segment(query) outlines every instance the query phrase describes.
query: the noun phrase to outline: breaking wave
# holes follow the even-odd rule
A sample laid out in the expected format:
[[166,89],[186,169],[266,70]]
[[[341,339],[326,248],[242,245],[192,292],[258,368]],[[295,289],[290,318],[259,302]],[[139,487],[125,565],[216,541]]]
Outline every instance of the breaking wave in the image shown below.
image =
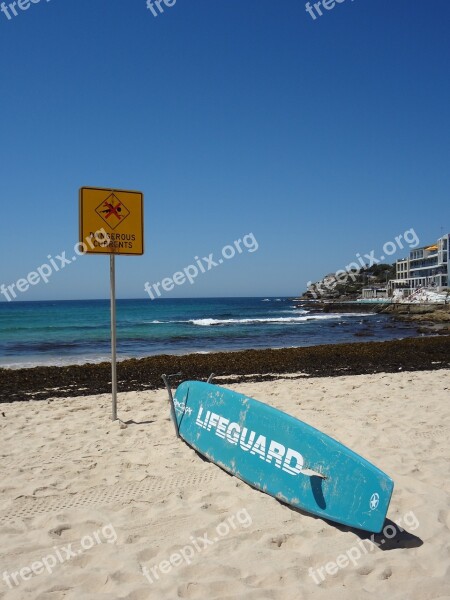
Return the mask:
[[232,319],[214,319],[212,318],[196,319],[188,321],[194,325],[201,326],[235,325],[244,324],[291,324],[300,323],[312,320],[320,320],[341,319],[342,315],[332,314],[330,315],[316,315],[296,317],[284,317],[262,318]]

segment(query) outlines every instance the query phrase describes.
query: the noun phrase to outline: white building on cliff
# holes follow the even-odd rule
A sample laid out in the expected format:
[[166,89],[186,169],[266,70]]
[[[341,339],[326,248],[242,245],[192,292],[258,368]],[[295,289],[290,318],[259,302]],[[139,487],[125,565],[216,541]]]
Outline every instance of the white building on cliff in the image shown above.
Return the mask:
[[435,291],[440,292],[449,287],[450,261],[450,234],[445,234],[434,244],[418,248],[411,250],[408,257],[396,261],[396,278],[389,281],[389,291],[391,295],[396,290],[402,290],[405,296],[410,294],[420,288],[427,288]]

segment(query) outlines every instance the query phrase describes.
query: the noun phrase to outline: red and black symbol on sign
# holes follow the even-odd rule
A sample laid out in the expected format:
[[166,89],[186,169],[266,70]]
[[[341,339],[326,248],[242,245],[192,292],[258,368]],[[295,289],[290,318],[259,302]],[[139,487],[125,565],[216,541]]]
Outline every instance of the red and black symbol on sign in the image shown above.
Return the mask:
[[130,212],[119,198],[112,192],[96,209],[96,213],[106,222],[111,229],[114,229],[123,222],[130,213]]

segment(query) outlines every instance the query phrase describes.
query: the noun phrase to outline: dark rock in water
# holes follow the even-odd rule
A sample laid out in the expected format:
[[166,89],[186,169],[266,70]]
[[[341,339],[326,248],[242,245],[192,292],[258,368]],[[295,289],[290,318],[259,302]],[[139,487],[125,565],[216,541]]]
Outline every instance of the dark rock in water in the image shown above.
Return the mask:
[[[270,350],[252,350],[206,354],[176,355],[163,355],[118,362],[118,386],[120,392],[136,390],[156,389],[163,387],[160,374],[182,372],[182,379],[205,379],[213,372],[221,377],[220,383],[273,380],[286,373],[300,373],[311,376],[329,376],[386,372],[433,370],[450,367],[450,335],[428,337],[420,337],[381,342],[363,342]],[[23,369],[0,369],[0,402],[39,400],[58,397],[89,395],[110,392],[110,363],[58,367],[39,367]]]
[[374,336],[374,332],[369,329],[364,329],[366,330],[361,330],[354,333],[353,335],[357,337],[367,337]]

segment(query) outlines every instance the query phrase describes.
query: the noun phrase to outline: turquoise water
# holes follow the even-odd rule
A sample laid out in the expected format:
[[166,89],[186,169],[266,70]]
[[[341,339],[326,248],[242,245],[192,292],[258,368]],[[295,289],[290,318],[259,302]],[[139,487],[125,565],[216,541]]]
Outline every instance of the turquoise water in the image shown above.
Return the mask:
[[[323,314],[296,308],[288,298],[229,298],[225,299],[131,300],[117,300],[117,313],[118,359],[168,353],[175,354],[256,348],[278,348],[346,342],[384,340],[416,335],[415,329],[408,324],[395,323],[386,316],[369,314]],[[110,323],[109,300],[92,301],[22,302],[0,303],[0,366],[15,367],[54,364],[80,364],[110,359]]]

